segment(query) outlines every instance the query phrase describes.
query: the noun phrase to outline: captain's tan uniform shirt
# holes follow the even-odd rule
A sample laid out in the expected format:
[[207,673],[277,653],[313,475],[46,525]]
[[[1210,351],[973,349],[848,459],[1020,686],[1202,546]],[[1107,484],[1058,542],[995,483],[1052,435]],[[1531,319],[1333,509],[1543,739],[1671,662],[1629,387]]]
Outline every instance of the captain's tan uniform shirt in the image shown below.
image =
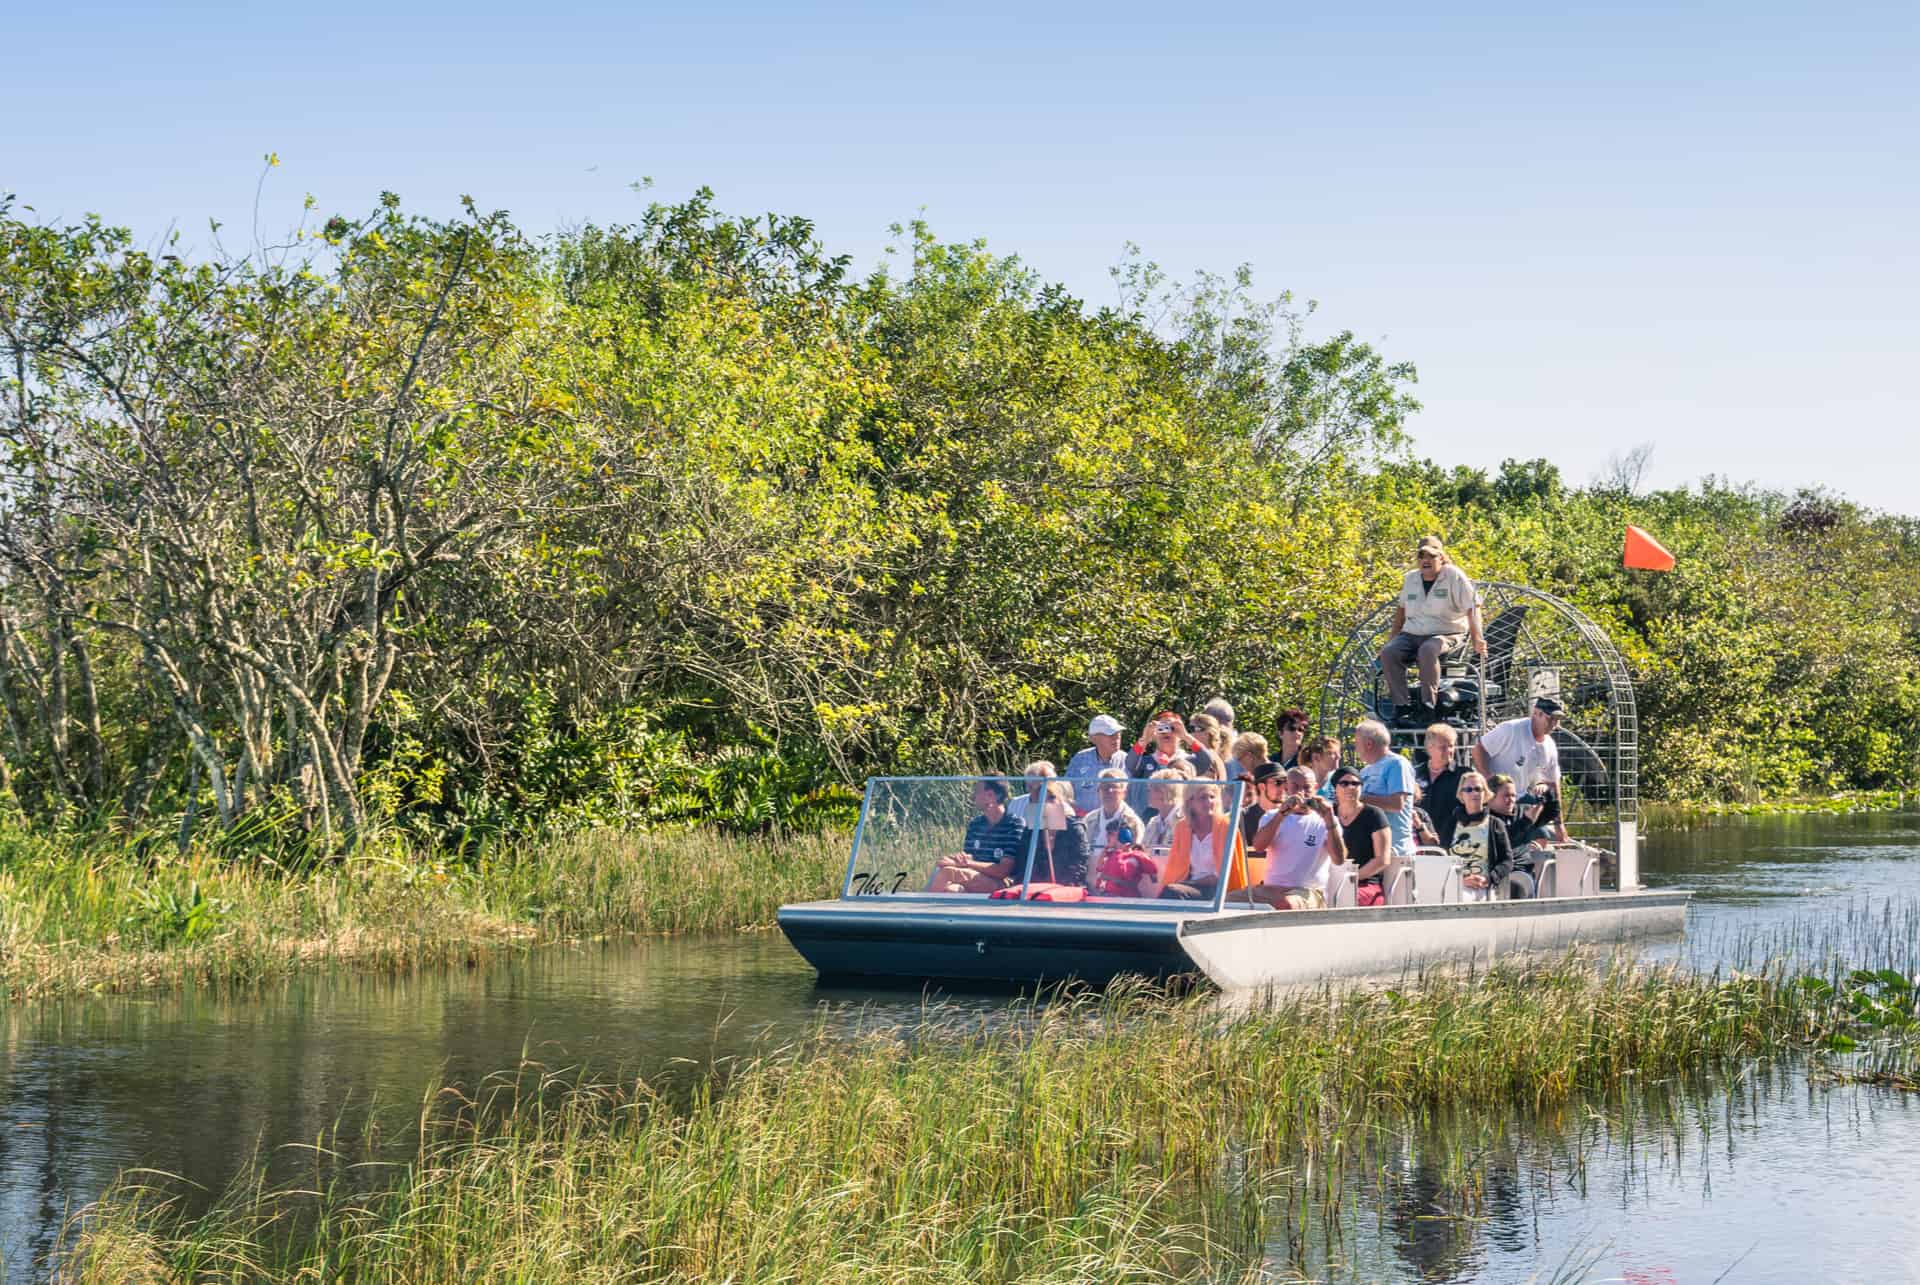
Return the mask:
[[1422,637],[1464,635],[1468,630],[1468,617],[1477,600],[1476,588],[1470,578],[1455,565],[1449,563],[1441,569],[1432,586],[1427,586],[1417,568],[1406,573],[1399,601],[1405,613],[1403,632]]

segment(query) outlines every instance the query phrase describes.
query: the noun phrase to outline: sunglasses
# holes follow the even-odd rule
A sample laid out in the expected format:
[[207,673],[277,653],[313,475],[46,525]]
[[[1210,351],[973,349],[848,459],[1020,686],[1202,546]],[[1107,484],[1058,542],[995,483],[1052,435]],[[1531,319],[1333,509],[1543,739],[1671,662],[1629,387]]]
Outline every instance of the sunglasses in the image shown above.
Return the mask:
[[1335,789],[1352,787],[1357,789],[1361,783],[1358,779],[1348,778],[1334,782]]
[[1481,794],[1485,792],[1482,787],[1461,787],[1457,792],[1461,794]]

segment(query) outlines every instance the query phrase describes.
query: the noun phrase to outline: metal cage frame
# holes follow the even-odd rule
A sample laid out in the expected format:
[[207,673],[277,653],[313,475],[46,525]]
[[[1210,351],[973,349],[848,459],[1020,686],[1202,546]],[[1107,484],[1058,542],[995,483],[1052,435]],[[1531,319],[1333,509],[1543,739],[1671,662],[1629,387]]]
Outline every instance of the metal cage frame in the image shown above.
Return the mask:
[[[1621,856],[1624,880],[1637,880],[1638,768],[1638,716],[1630,675],[1620,653],[1596,624],[1568,602],[1541,590],[1500,580],[1477,583],[1490,654],[1484,664],[1464,646],[1443,660],[1443,686],[1471,677],[1478,689],[1475,713],[1460,720],[1458,754],[1464,759],[1479,736],[1502,720],[1525,715],[1535,695],[1552,693],[1568,707],[1562,730],[1555,732],[1562,763],[1566,818],[1570,835],[1611,848]],[[1321,701],[1319,726],[1348,745],[1358,722],[1383,715],[1391,728],[1393,709],[1385,707],[1384,681],[1377,657],[1387,640],[1397,597],[1372,610],[1351,632],[1329,670]],[[1423,729],[1393,728],[1394,748],[1421,745]]]

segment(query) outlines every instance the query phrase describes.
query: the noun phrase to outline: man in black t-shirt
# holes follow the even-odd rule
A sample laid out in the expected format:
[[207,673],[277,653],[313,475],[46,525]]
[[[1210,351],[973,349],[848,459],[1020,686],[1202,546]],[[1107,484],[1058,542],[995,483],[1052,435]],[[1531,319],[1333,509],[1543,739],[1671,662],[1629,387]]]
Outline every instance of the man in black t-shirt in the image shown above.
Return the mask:
[[1245,791],[1245,798],[1239,824],[1244,842],[1250,850],[1264,814],[1277,807],[1285,792],[1285,770],[1275,763],[1263,762],[1254,767],[1251,784]]

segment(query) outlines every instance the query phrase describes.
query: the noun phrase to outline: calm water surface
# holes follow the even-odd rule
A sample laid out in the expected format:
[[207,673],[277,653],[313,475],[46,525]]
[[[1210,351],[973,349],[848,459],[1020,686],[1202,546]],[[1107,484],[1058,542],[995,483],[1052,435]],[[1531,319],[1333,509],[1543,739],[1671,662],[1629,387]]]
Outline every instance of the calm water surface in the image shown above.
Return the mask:
[[[0,1279],[34,1280],[63,1220],[130,1167],[165,1171],[214,1194],[262,1155],[281,1179],[300,1174],[304,1144],[382,1113],[400,1118],[440,1084],[468,1086],[524,1060],[682,1080],[714,1059],[750,1052],[824,1022],[832,1029],[917,1022],[925,1012],[977,1021],[1004,1011],[1005,997],[922,998],[918,993],[823,991],[776,932],[713,939],[663,940],[551,949],[480,970],[395,979],[320,974],[239,1000],[187,994],[148,1000],[105,999],[0,1008]],[[1411,1133],[1355,1195],[1356,1223],[1269,1246],[1273,1268],[1356,1280],[1529,1281],[1592,1260],[1586,1278],[1643,1282],[1920,1280],[1920,1097],[1869,1089],[1812,1087],[1797,1070],[1757,1068],[1730,1085],[1655,1088],[1638,1111],[1503,1126],[1473,1144],[1486,1180],[1482,1204],[1461,1218],[1441,1172],[1461,1133]],[[1839,818],[1773,818],[1655,837],[1642,859],[1649,884],[1697,889],[1684,954],[1705,965],[1739,955],[1741,934],[1807,941],[1869,901],[1920,899],[1920,816],[1879,814]]]

